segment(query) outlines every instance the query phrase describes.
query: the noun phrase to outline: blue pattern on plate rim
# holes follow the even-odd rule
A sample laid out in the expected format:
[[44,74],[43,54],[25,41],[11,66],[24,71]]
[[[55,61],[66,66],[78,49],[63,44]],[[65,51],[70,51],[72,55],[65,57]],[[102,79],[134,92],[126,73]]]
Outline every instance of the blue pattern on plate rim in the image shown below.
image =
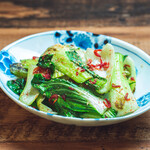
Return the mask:
[[[111,37],[110,37],[104,35],[96,34],[89,32],[68,31],[61,30],[63,31],[58,30],[50,33],[47,33],[53,35],[54,38],[56,43],[65,44],[74,45],[81,48],[85,50],[88,48],[97,49],[101,49],[106,43],[110,43],[115,46],[120,47],[132,53],[140,58],[149,65],[150,65],[148,62],[135,53],[119,45],[113,44],[111,42]],[[15,62],[17,62],[16,61],[15,57],[10,54],[9,49],[7,50],[2,50],[0,53],[0,71],[4,72],[3,73],[11,78],[14,77],[10,72],[9,67],[9,65]],[[138,105],[141,107],[142,107],[149,103],[150,101],[150,92],[146,94],[138,99],[137,100]],[[0,82],[5,89],[8,90],[8,86],[4,85],[0,78]],[[17,95],[13,93],[11,90],[12,96],[16,98]],[[47,113],[47,115],[52,116],[55,114]],[[25,106],[35,110],[37,109],[30,107],[32,106]],[[99,120],[99,118],[98,118],[94,120]],[[16,44],[23,42],[21,41]],[[43,35],[39,35],[37,36],[41,36]],[[138,72],[138,70],[135,71]],[[66,117],[64,116],[63,116],[61,117]],[[82,118],[81,118],[79,119],[84,119]],[[39,111],[38,109],[37,111]],[[32,36],[31,37],[32,39]],[[90,38],[91,37],[93,38]]]
[[[104,35],[96,34],[95,34],[88,32],[79,33],[76,31],[72,32],[70,31],[66,31],[66,33],[61,33],[61,31],[56,31],[54,35],[56,40],[56,44],[57,43],[65,44],[74,45],[83,49],[86,50],[87,48],[100,49],[104,46],[103,45],[109,42],[109,43],[111,42],[111,38]],[[91,36],[92,38],[92,39],[90,38]]]
[[15,58],[8,52],[10,51],[1,51],[0,54],[0,71],[1,71],[5,74],[11,77],[13,77],[13,75],[11,73],[9,68],[10,64],[11,64],[15,62]]
[[144,106],[150,102],[150,92],[141,97],[136,100],[138,104],[139,108],[140,107]]

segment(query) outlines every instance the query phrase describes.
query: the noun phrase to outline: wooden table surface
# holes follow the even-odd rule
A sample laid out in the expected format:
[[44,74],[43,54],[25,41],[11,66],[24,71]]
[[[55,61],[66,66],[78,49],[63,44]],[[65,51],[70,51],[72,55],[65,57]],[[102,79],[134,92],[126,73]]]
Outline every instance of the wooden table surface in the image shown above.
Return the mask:
[[[149,111],[138,117],[128,121],[114,125],[98,127],[82,127],[71,125],[66,125],[57,123],[41,118],[30,113],[22,108],[16,104],[1,90],[0,91],[0,150],[30,150],[37,149],[35,150],[48,149],[67,149],[65,150],[79,149],[83,150],[84,149],[89,150],[93,149],[96,150],[129,150],[133,149],[138,150],[150,150],[150,111]],[[69,30],[73,29],[82,30],[93,32],[99,34],[103,34],[112,36],[126,41],[137,46],[142,49],[150,55],[150,28],[143,26],[141,27],[84,27],[50,28],[0,28],[0,49],[12,42],[27,35],[39,32],[58,29],[65,29]]]

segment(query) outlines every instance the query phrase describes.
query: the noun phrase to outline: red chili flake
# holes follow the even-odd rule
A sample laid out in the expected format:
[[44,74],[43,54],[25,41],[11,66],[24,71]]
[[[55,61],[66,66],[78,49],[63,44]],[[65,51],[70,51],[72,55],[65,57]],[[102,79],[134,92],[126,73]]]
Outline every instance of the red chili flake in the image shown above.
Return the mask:
[[124,97],[126,101],[130,101],[130,98],[128,98],[128,93],[126,93],[125,97]]
[[36,108],[36,107],[33,106],[33,108],[37,109]]
[[44,72],[48,70],[49,69],[46,69],[41,67],[37,67],[33,70],[33,74],[43,73]]
[[81,69],[80,72],[85,72],[85,69]]
[[46,79],[50,79],[51,77],[51,75],[47,73],[48,74],[42,74],[42,76]]
[[78,70],[80,70],[79,66],[77,69]]
[[30,93],[25,94],[28,96],[29,94]]
[[109,61],[108,63],[106,62],[103,63],[99,65],[101,70],[101,68],[108,69],[109,67]]
[[133,81],[135,81],[134,77],[129,78]]
[[105,118],[108,118],[106,115]]
[[[110,101],[108,101],[108,99],[105,98],[105,101],[103,101],[104,104],[107,108],[110,108],[111,107],[111,104]],[[106,101],[106,102],[105,102]]]
[[103,63],[101,57],[100,60],[100,64],[102,64]]
[[101,57],[100,60],[100,64],[95,64],[97,65],[92,64],[91,65],[92,61],[93,60],[89,59],[87,65],[89,68],[89,70],[93,71],[94,69],[98,70],[102,68],[106,69],[109,68],[109,62],[104,62],[103,64]]
[[76,72],[76,76],[80,75],[78,74],[80,73]]
[[89,70],[92,71],[95,69],[89,67]]
[[93,71],[94,69],[98,69],[97,66],[98,68],[99,64],[96,65],[92,64],[87,64],[89,68],[89,69]]
[[36,67],[33,72],[33,74],[36,74],[41,73],[44,78],[49,79],[51,78],[51,73],[49,69],[40,67]]
[[64,101],[66,100],[66,95],[65,94],[61,96]]
[[91,58],[90,60],[89,58],[87,64],[91,64],[92,62]]
[[125,63],[124,67],[130,67],[130,65],[126,64]]
[[[98,69],[100,68],[96,68],[99,67],[101,65],[99,64],[95,65],[90,63],[92,63],[92,60],[90,58],[87,63],[87,65],[89,68],[89,70],[93,71],[94,69]],[[85,70],[84,69],[84,71],[85,71]]]
[[[49,99],[49,102],[53,104],[58,100],[58,95],[57,94],[53,94]],[[52,103],[52,99],[56,99],[53,101]]]
[[104,66],[102,67],[106,68],[109,68],[109,62],[104,62]]
[[90,83],[92,84],[96,84],[97,79],[94,79],[94,81],[89,80]]
[[34,60],[38,58],[37,56],[33,56],[32,59]]
[[71,90],[75,90],[71,87],[67,87]]
[[98,49],[94,50],[94,52],[95,56],[100,57],[102,56],[97,52],[103,51],[101,49]]
[[89,66],[89,70],[93,71],[94,69],[93,70],[93,65],[88,63],[87,64],[88,68]]
[[33,75],[34,74],[40,73],[39,72],[40,67],[36,67],[33,71]]
[[97,66],[93,64],[91,64],[91,68],[92,66],[93,68]]
[[112,82],[112,87],[116,88],[120,88],[122,86],[120,85],[116,85],[113,83]]

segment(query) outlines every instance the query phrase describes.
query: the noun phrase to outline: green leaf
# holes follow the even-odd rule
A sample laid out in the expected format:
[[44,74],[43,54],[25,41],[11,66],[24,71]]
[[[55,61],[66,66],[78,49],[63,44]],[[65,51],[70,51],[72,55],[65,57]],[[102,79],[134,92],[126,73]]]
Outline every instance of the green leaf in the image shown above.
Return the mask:
[[7,85],[12,91],[18,95],[20,95],[23,90],[25,86],[26,81],[24,80],[26,79],[21,78],[17,78],[19,79],[7,81]]
[[41,56],[38,61],[37,66],[44,68],[49,68],[50,69],[52,74],[53,74],[55,70],[55,66],[53,62],[51,61],[53,57],[53,54],[47,54],[42,56]]
[[28,70],[24,68],[23,68],[21,63],[14,63],[10,65],[10,72],[16,76],[20,78],[26,78],[27,76],[27,74]]
[[42,74],[34,74],[34,76],[31,82],[32,83],[33,82],[35,84],[40,84],[44,82],[45,80],[46,82],[46,78],[43,77]]
[[88,67],[84,65],[81,58],[76,51],[66,51],[66,53],[69,59],[77,65],[84,69],[95,78],[101,79],[105,81],[106,84],[107,80],[108,79],[103,78],[96,74],[92,71],[88,69]]
[[38,110],[40,109],[38,107],[36,101],[34,101],[30,106]]
[[123,63],[125,60],[127,56],[128,58],[128,55],[123,55]]
[[67,51],[65,52],[70,60],[71,61],[78,65],[78,66],[82,66],[83,67],[82,59],[81,58],[75,50],[71,51]]
[[103,118],[112,118],[116,117],[117,113],[118,112],[114,111],[116,110],[111,108],[109,109],[104,113]]
[[[97,116],[101,117],[101,115],[99,111],[96,109],[97,105],[100,105],[101,108],[101,104],[99,104],[99,98],[93,95],[88,91],[66,80],[62,79],[52,79],[48,81],[44,81],[40,79],[38,80],[42,81],[41,84],[36,80],[35,81],[33,77],[32,84],[33,87],[38,89],[42,95],[46,96],[49,99],[52,95],[56,94],[58,95],[58,99],[57,100],[53,105],[48,105],[55,111],[59,113],[57,114],[65,115],[69,113],[70,115],[70,113],[74,116],[78,117],[82,114],[85,113],[89,114],[93,113],[97,114]],[[65,93],[65,100],[60,96],[64,95]]]

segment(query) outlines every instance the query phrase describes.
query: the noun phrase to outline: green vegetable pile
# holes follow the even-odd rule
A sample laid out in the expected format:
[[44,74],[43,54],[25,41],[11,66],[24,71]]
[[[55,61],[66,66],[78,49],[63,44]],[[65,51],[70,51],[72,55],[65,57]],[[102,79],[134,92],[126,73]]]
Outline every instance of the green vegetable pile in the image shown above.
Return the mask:
[[87,52],[73,46],[57,44],[51,47],[50,47],[39,57],[34,57],[30,59],[21,60],[20,63],[15,63],[10,66],[10,72],[18,78],[7,82],[8,87],[15,93],[19,95],[19,100],[23,103],[45,112],[61,115],[69,117],[90,118],[113,118],[117,116],[121,116],[126,115],[133,112],[138,109],[138,104],[137,106],[136,100],[133,94],[135,90],[136,84],[136,76],[134,62],[129,56],[123,55],[119,53],[115,53],[113,48],[111,44],[106,44],[102,50],[97,50],[87,49]]

